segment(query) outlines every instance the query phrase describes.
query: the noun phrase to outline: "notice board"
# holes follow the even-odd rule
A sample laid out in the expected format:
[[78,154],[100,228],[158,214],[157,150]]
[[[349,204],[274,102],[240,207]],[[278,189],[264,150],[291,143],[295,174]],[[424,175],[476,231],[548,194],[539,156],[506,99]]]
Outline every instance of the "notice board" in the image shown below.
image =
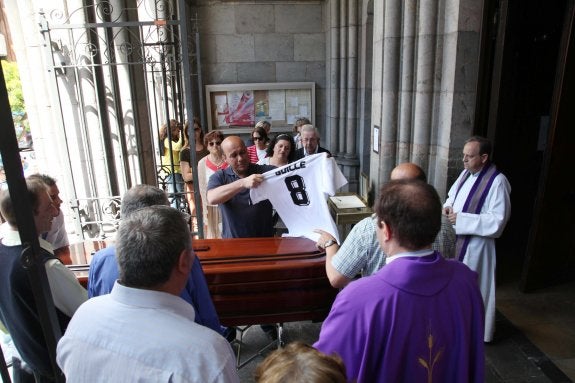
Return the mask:
[[208,114],[208,130],[221,130],[224,134],[243,133],[249,133],[258,121],[265,120],[271,123],[273,132],[290,131],[297,119],[303,117],[308,118],[314,125],[315,115],[315,82],[291,82],[289,83],[255,83],[206,85],[206,98]]

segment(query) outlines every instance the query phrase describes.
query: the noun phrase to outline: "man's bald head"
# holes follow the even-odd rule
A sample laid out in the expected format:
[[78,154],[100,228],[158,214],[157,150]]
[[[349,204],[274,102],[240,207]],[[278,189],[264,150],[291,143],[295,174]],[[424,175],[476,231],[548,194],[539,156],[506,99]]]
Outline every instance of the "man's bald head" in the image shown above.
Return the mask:
[[245,144],[243,140],[238,136],[229,136],[223,140],[221,146],[222,150],[224,153],[224,155],[232,149],[238,147],[245,147]]
[[413,163],[403,163],[396,166],[392,171],[390,177],[391,180],[420,180],[427,183],[426,175],[422,168],[417,165]]
[[238,176],[243,177],[247,174],[249,166],[249,156],[244,141],[238,136],[229,136],[223,140],[221,146],[225,160],[228,164]]

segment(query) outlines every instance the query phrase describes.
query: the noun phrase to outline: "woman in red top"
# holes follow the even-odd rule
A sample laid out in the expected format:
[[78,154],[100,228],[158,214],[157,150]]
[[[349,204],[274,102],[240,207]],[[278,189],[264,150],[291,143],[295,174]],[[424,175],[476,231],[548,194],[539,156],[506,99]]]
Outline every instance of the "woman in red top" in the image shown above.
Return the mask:
[[199,188],[202,201],[202,206],[204,225],[204,238],[221,238],[221,216],[217,205],[208,205],[206,196],[207,190],[207,186],[210,176],[218,170],[227,168],[228,164],[225,162],[221,145],[225,135],[220,131],[215,130],[206,134],[204,140],[205,146],[208,148],[209,154],[201,159],[198,163],[198,172]]
[[256,127],[252,130],[251,137],[254,143],[254,145],[247,147],[249,158],[251,163],[256,163],[266,157],[267,143],[268,145],[269,139],[266,130],[261,126],[256,125]]

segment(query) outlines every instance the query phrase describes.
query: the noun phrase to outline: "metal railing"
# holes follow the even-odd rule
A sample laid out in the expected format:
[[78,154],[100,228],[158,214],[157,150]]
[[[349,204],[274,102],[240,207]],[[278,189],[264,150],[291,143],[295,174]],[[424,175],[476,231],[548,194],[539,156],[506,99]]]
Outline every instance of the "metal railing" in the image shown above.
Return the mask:
[[[107,196],[103,197],[91,197],[74,199],[69,203],[74,213],[75,231],[83,240],[104,240],[113,238],[118,228],[121,217],[121,196]],[[167,193],[171,206],[189,215],[189,222],[192,235],[198,236],[198,220],[201,225],[201,217],[192,216],[190,213],[188,200],[193,193],[185,191],[183,192]],[[165,176],[158,176],[158,187],[166,191],[168,184]]]

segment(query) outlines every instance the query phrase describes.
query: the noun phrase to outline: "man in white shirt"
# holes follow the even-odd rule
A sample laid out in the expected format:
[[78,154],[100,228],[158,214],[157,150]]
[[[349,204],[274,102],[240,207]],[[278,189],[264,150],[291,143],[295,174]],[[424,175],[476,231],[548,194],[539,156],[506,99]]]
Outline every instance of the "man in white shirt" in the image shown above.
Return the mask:
[[194,258],[189,227],[181,212],[168,206],[155,205],[135,211],[121,221],[117,234],[116,253],[120,273],[111,293],[90,299],[79,308],[58,344],[57,351],[57,361],[68,381],[79,382],[103,381],[108,382],[144,381],[172,382],[239,382],[235,364],[235,357],[227,340],[213,330],[194,322],[194,308],[178,296],[187,282]]
[[51,227],[47,233],[43,235],[43,238],[53,246],[54,254],[58,257],[62,254],[69,254],[69,241],[66,230],[64,216],[61,207],[62,201],[59,195],[60,192],[55,179],[45,174],[32,174],[26,178],[29,179],[37,179],[45,183],[48,188],[48,192],[53,203],[58,212],[57,216],[53,219]]

